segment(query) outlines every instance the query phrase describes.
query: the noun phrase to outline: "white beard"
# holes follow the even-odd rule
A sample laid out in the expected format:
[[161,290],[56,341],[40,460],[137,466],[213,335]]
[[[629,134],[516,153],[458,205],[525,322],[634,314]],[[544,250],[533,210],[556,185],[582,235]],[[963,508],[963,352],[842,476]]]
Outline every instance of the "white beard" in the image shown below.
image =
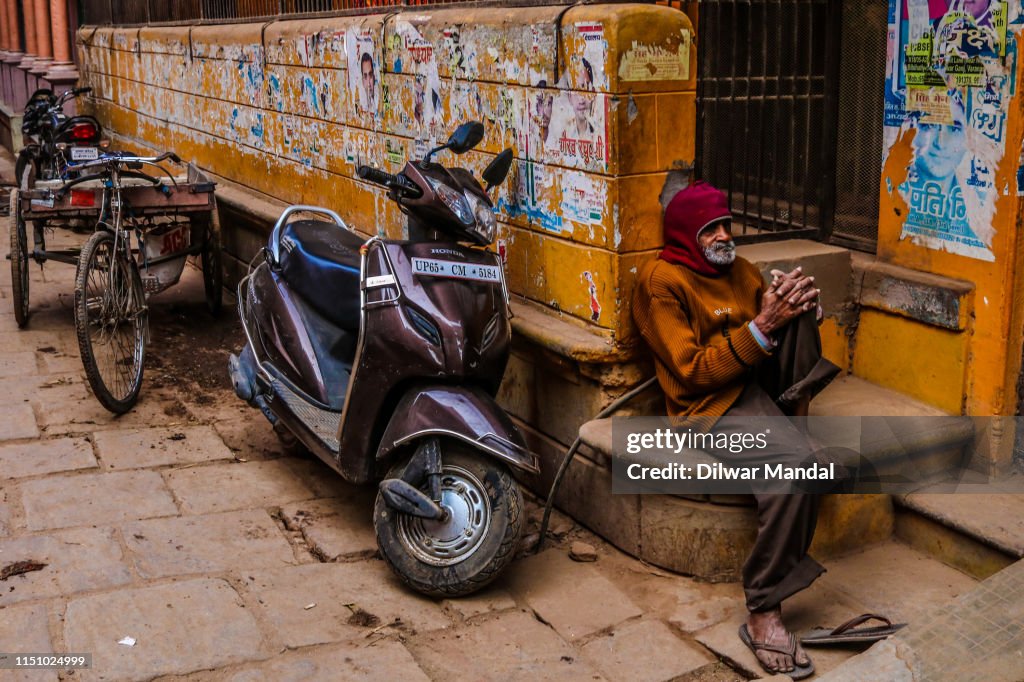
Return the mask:
[[734,241],[717,242],[703,249],[703,253],[709,262],[718,266],[726,266],[730,265],[734,262],[736,255],[736,246]]

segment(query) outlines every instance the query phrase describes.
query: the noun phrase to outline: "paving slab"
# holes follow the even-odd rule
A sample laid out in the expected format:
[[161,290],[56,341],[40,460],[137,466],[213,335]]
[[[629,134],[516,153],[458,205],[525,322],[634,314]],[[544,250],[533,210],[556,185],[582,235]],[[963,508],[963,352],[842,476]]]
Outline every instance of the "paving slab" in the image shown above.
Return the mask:
[[94,468],[98,466],[90,442],[81,438],[55,438],[24,443],[0,444],[0,478],[14,479],[52,473]]
[[[240,459],[254,460],[273,459],[289,454],[278,438],[268,421],[256,409],[247,407],[245,415],[233,420],[215,422],[213,426],[227,447]],[[202,421],[206,421],[205,416],[196,415]],[[196,407],[189,410],[195,411]]]
[[46,349],[51,349],[55,352],[67,352],[77,348],[77,343],[72,336],[65,338],[46,331],[38,331],[31,329],[23,329],[15,332],[0,332],[0,347],[12,351],[19,351],[46,352]]
[[11,512],[9,503],[4,498],[0,497],[0,537],[4,537],[10,534],[11,524]]
[[128,524],[123,527],[124,538],[132,560],[140,577],[151,578],[202,573],[219,573],[232,570],[277,568],[297,563],[290,544],[272,518],[264,510],[249,510],[208,515],[155,519]]
[[0,584],[0,607],[28,600],[71,595],[86,591],[116,587],[131,582],[132,576],[115,530],[111,528],[97,529],[88,528],[64,531],[43,535],[32,535],[0,539],[0,565],[30,560],[47,564],[43,569],[13,577]]
[[11,351],[0,354],[0,377],[9,377],[16,376],[33,375],[37,373],[37,369],[35,352],[31,351]]
[[[226,581],[213,579],[200,579],[80,597],[69,602],[64,619],[64,638],[68,651],[92,652],[93,668],[76,672],[75,679],[148,680],[158,675],[181,674],[244,662],[265,656],[261,633],[254,618],[244,606],[240,597]],[[135,646],[119,645],[118,641],[128,635],[136,640]]]
[[375,485],[355,486],[346,482],[340,475],[313,455],[302,457],[289,457],[284,460],[306,486],[313,490],[317,497],[329,498],[334,497],[348,497],[352,495],[357,495],[364,499],[368,494],[371,502],[376,494],[376,489]]
[[743,600],[724,597],[713,597],[702,599],[678,606],[668,620],[671,625],[684,632],[690,633],[698,631],[728,619],[742,621],[746,616],[746,609]]
[[51,404],[80,400],[92,399],[83,382],[84,378],[70,372],[56,375],[11,377],[0,379],[0,405],[7,405],[19,403],[34,404],[38,409]]
[[316,497],[312,491],[301,482],[284,460],[237,462],[165,471],[164,475],[170,488],[181,502],[184,512],[192,514],[202,514],[239,509],[273,507]]
[[285,646],[292,647],[360,639],[380,626],[392,625],[380,631],[387,633],[398,632],[405,634],[447,628],[451,623],[438,604],[405,588],[381,560],[367,560],[350,563],[327,563],[309,564],[278,570],[248,572],[245,578],[246,587],[259,603],[266,617]]
[[898,622],[916,622],[931,609],[971,590],[978,582],[974,579],[897,542],[891,541],[825,564],[827,571],[817,582],[851,598],[865,607],[867,612],[881,613]]
[[97,452],[105,470],[138,468],[219,460],[231,460],[235,456],[223,443],[217,433],[210,426],[176,426],[141,429],[128,429],[97,432],[94,437]]
[[300,531],[315,554],[325,561],[347,560],[354,558],[366,558],[377,553],[377,542],[372,520],[374,489],[366,487],[355,487],[347,484],[353,495],[343,498],[320,499],[289,504],[282,507],[282,514],[286,524],[292,530]]
[[591,682],[605,678],[550,628],[525,611],[514,611],[497,618],[468,623],[449,630],[422,634],[408,639],[406,644],[415,659],[431,678],[437,680],[476,680],[480,682],[516,680],[587,680]]
[[455,599],[443,600],[441,603],[444,608],[459,615],[464,619],[468,619],[485,614],[509,610],[517,607],[515,600],[506,589],[491,584],[482,590],[471,595]]
[[689,673],[710,663],[714,660],[707,652],[676,637],[664,623],[653,619],[620,626],[610,633],[592,640],[582,647],[582,655],[596,667],[609,681],[638,682],[662,682]]
[[36,421],[36,417],[31,405],[27,403],[5,405],[3,409],[4,414],[0,424],[0,441],[35,438],[39,436],[40,432]]
[[728,620],[696,633],[695,639],[704,646],[735,669],[752,678],[757,678],[766,675],[753,653],[743,644],[738,635],[738,629],[744,620],[742,618],[735,620]]
[[582,564],[572,561],[562,549],[552,549],[513,563],[506,572],[507,585],[512,593],[526,602],[539,618],[548,623],[561,635],[570,641],[595,633],[642,614],[641,610],[620,590],[597,570],[593,564]]
[[107,410],[93,397],[85,400],[65,398],[58,400],[35,401],[41,430],[51,435],[88,433],[102,430],[182,425],[190,422],[187,413],[182,409],[180,414],[172,408],[173,403],[155,391],[147,390],[144,386],[137,404],[131,411],[122,415],[115,415]]
[[59,350],[55,347],[53,352],[45,351],[41,352],[37,349],[36,353],[38,366],[43,373],[50,374],[65,372],[79,372],[84,374],[84,370],[81,358],[77,349],[71,352]]
[[151,471],[129,471],[108,473],[68,475],[25,481],[18,484],[20,490],[28,528],[34,530],[87,525],[98,525],[177,514],[178,510],[159,473]]
[[218,682],[306,682],[310,680],[338,680],[353,681],[399,680],[403,682],[430,682],[403,644],[392,639],[374,639],[342,644],[320,646],[282,654],[260,663],[241,667],[237,669],[198,673],[177,679],[181,682],[205,682],[215,675]]
[[[867,652],[853,658],[845,665],[838,669],[815,678],[827,682],[859,682],[863,680],[883,680],[887,682],[924,682],[922,678],[915,674],[912,651],[902,641],[891,638],[873,645]],[[959,682],[963,682],[965,678],[949,678],[944,679],[955,679]],[[984,678],[994,682],[999,678]]]
[[[46,603],[11,607],[3,609],[0,619],[0,651],[7,654],[46,653],[53,653],[48,627],[48,617]],[[40,680],[55,681],[59,678],[56,670],[5,670],[1,676],[5,681],[16,682],[34,682]]]

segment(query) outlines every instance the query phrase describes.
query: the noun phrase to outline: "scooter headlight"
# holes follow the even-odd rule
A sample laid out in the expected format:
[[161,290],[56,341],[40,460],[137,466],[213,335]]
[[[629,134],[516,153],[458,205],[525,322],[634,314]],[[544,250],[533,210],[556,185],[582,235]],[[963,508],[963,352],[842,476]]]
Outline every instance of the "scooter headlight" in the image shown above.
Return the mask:
[[463,194],[440,182],[433,178],[427,177],[428,181],[433,189],[438,195],[442,201],[456,216],[463,224],[472,225],[474,221],[473,213],[468,204]]
[[490,204],[473,193],[467,192],[466,196],[471,207],[475,217],[476,225],[471,231],[475,233],[487,244],[493,243],[496,235],[497,223],[496,216]]

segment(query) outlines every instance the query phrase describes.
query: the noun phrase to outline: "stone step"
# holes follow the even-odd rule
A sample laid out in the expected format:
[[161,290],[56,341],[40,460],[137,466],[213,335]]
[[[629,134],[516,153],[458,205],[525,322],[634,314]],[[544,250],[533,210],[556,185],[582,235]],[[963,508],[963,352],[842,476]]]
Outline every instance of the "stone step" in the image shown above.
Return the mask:
[[911,494],[896,497],[895,533],[903,541],[943,562],[979,579],[987,578],[1017,560],[1024,558],[1024,476],[1017,474],[993,483],[962,481],[957,484],[937,484]]
[[[685,499],[665,495],[609,496],[608,504],[623,511],[618,514],[592,514],[601,486],[582,485],[583,481],[610,483],[610,464],[613,451],[612,419],[588,421],[579,429],[583,446],[569,472],[567,489],[576,493],[558,495],[559,507],[626,551],[665,568],[715,581],[736,579],[747,549],[756,532],[756,518],[747,496],[691,496]],[[852,376],[838,378],[812,402],[811,415],[897,417],[919,417],[919,421],[900,420],[899,438],[883,427],[871,432],[871,440],[864,439],[858,430],[848,433],[851,443],[864,448],[880,473],[892,467],[906,466],[908,454],[917,472],[937,473],[963,461],[964,447],[972,439],[973,427],[969,419],[951,416],[919,401]],[[895,520],[891,497],[884,495],[829,495],[823,500],[814,549],[821,556],[838,556],[891,537]],[[882,419],[873,426],[893,424]]]
[[[896,623],[907,623],[915,627],[926,625],[934,608],[970,592],[978,586],[977,581],[898,541],[890,540],[844,556],[822,562],[827,571],[807,589],[785,600],[783,610],[787,627],[800,635],[817,627],[834,627],[860,614],[873,613],[885,616]],[[767,677],[751,652],[736,637],[737,623],[730,620],[696,633],[696,639],[742,673],[753,678]],[[807,651],[814,661],[818,676],[827,676],[831,671],[842,667],[865,647],[848,646],[844,647],[816,647]],[[855,679],[872,682],[897,679],[880,673]]]

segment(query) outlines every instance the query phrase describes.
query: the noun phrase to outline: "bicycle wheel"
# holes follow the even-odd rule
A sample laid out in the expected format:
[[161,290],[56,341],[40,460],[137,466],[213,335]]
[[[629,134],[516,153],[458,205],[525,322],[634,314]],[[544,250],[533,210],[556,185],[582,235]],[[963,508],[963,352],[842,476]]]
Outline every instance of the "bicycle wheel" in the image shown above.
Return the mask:
[[28,322],[29,314],[29,272],[26,227],[20,211],[19,189],[12,189],[10,195],[10,202],[9,225],[11,250],[10,255],[12,282],[12,295],[15,318],[19,328],[24,328]]
[[214,317],[218,317],[222,308],[223,292],[223,275],[221,255],[221,233],[218,212],[215,204],[203,231],[204,239],[204,244],[201,256],[206,300],[208,308]]
[[105,408],[117,414],[127,412],[135,405],[141,387],[147,331],[147,310],[142,283],[136,266],[123,251],[114,249],[114,236],[109,232],[101,230],[94,233],[86,243],[79,258],[75,284],[75,325],[83,364],[93,393]]

